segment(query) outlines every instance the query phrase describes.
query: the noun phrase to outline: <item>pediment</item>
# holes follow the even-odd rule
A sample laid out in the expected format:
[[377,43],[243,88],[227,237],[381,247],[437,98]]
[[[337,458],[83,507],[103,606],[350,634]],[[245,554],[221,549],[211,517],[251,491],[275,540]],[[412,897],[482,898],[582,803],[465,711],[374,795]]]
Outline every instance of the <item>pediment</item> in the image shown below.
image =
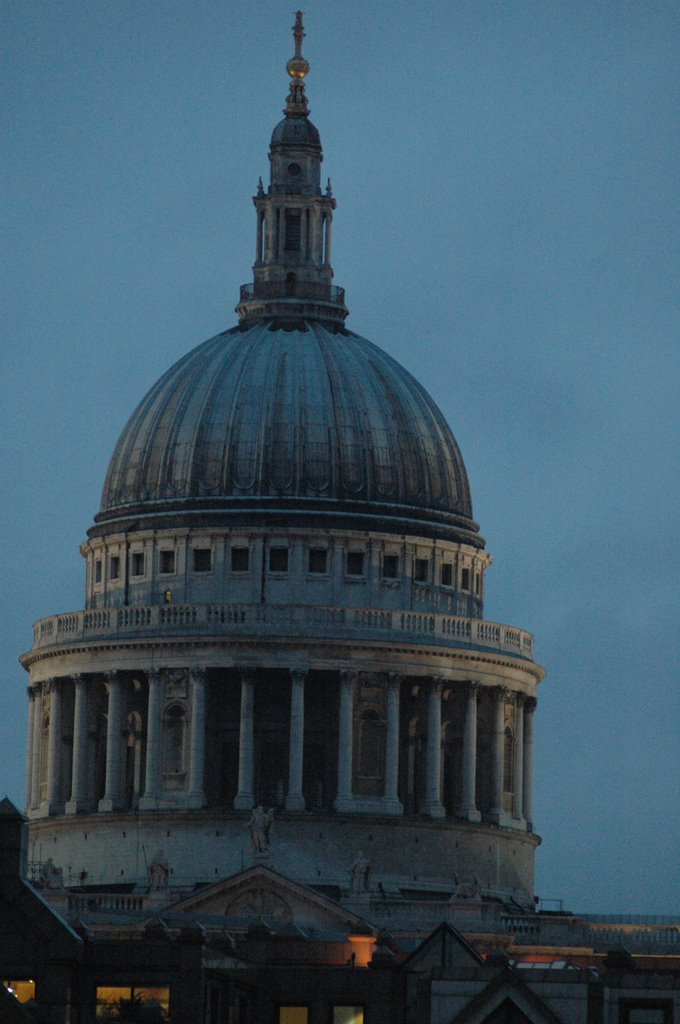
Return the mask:
[[466,1007],[450,1020],[450,1024],[562,1024],[560,1018],[514,972],[504,971],[486,986]]
[[267,867],[257,865],[231,877],[210,885],[166,908],[165,913],[185,913],[195,918],[220,916],[225,918],[225,928],[230,920],[243,925],[263,921],[269,925],[321,932],[328,931],[347,933],[354,931],[365,933],[373,931],[364,919],[310,888],[293,881]]
[[436,928],[406,960],[404,966],[410,970],[429,973],[434,970],[445,969],[461,966],[480,965],[484,963],[483,959],[461,933],[448,923],[443,923]]

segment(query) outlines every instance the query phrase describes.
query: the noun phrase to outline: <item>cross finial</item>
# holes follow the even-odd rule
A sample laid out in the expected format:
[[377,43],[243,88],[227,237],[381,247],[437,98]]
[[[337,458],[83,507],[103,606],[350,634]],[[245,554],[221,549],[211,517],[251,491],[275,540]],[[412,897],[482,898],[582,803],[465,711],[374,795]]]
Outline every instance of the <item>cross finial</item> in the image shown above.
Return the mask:
[[297,11],[295,15],[295,24],[293,27],[293,33],[295,41],[295,57],[299,59],[302,55],[302,41],[305,35],[303,24],[303,11]]

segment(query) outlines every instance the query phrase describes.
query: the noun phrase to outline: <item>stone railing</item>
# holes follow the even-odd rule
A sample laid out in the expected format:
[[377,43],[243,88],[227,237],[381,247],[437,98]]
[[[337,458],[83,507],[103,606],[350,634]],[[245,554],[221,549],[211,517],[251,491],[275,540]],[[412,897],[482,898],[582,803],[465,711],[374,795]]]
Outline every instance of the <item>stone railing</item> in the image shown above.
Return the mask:
[[34,626],[33,650],[77,642],[164,636],[288,637],[359,640],[379,640],[434,645],[453,648],[481,648],[505,652],[529,660],[533,660],[533,635],[514,627],[467,617],[380,609],[325,606],[225,604],[131,606],[73,612],[41,619]]

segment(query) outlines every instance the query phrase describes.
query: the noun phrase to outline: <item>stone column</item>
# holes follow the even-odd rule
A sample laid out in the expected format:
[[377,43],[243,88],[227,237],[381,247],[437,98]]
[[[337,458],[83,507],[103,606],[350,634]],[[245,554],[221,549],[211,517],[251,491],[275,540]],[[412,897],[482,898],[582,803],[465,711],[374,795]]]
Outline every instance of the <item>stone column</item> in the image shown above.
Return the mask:
[[500,823],[503,813],[503,779],[504,757],[504,707],[507,690],[503,687],[496,687],[493,692],[494,710],[493,714],[492,779],[492,804],[489,814],[492,821]]
[[239,747],[239,765],[238,790],[234,802],[234,808],[238,810],[251,810],[254,805],[254,788],[253,784],[254,770],[254,672],[241,671],[241,693]]
[[42,726],[42,684],[38,683],[32,688],[34,704],[33,733],[30,770],[31,776],[31,788],[30,807],[35,810],[39,808],[41,803],[40,792],[40,777]]
[[399,726],[400,704],[400,689],[403,676],[392,672],[388,681],[387,698],[387,729],[385,759],[385,788],[383,802],[383,812],[398,815],[403,814],[403,807],[398,797],[399,755]]
[[324,266],[330,267],[332,264],[332,215],[327,212],[325,219],[325,224],[326,240],[324,256]]
[[262,260],[263,249],[262,251],[263,236],[264,216],[263,211],[259,210],[258,209],[257,218],[256,256],[255,264],[261,265]]
[[86,809],[87,805],[87,743],[88,709],[87,697],[88,693],[84,675],[76,674],[73,678],[75,692],[73,738],[73,751],[70,798],[65,807],[66,814],[75,814]]
[[106,776],[104,797],[99,801],[98,808],[99,812],[110,812],[119,809],[121,801],[122,736],[123,723],[122,718],[123,707],[122,696],[122,681],[119,673],[115,671],[109,674],[106,686],[108,697],[107,713]]
[[63,809],[60,801],[61,787],[62,719],[62,690],[60,680],[52,678],[49,682],[50,703],[49,710],[48,760],[47,771],[47,795],[45,811],[48,815],[58,813]]
[[144,795],[140,798],[139,805],[140,810],[152,810],[158,807],[160,795],[160,747],[161,725],[162,689],[162,670],[155,668],[148,671],[148,698],[147,709],[145,778]]
[[188,806],[198,808],[205,806],[204,776],[205,766],[205,669],[201,667],[195,667],[190,670],[192,707],[191,714],[189,780]]
[[27,742],[26,775],[25,804],[26,811],[30,810],[32,806],[33,790],[33,749],[35,725],[36,709],[37,702],[35,696],[34,687],[28,686],[27,691],[29,703]]
[[524,707],[525,695],[521,693],[515,693],[515,745],[513,769],[513,818],[523,824],[523,809],[524,803],[523,799],[524,759]]
[[466,684],[466,704],[464,726],[463,749],[463,785],[462,802],[457,812],[459,816],[467,820],[477,822],[481,820],[481,815],[476,804],[477,735],[477,697],[479,685],[476,681],[471,681]]
[[347,671],[341,671],[340,677],[339,725],[338,738],[338,786],[336,799],[334,804],[336,811],[345,812],[354,810],[354,800],[352,792],[353,725],[354,682],[355,676]]
[[300,812],[305,810],[305,802],[302,790],[303,774],[304,739],[304,690],[306,674],[303,670],[291,670],[290,734],[289,745],[289,774],[288,791],[285,805],[287,810]]
[[524,705],[524,740],[523,771],[523,814],[528,832],[533,830],[532,806],[533,784],[533,731],[534,715],[537,703],[535,698],[526,698]]
[[445,809],[441,801],[441,743],[442,739],[441,716],[442,685],[440,679],[434,678],[430,680],[428,698],[426,768],[426,792],[425,811],[431,818],[443,818],[445,814]]

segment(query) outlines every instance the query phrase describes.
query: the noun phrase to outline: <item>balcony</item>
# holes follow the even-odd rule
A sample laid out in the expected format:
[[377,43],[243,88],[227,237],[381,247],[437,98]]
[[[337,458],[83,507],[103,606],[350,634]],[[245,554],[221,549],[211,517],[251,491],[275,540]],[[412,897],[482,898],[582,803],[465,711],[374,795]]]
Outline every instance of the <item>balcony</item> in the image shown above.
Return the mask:
[[473,618],[438,614],[336,606],[221,604],[132,606],[73,612],[41,619],[34,626],[33,652],[85,642],[131,640],[164,637],[198,637],[261,640],[275,638],[362,641],[371,640],[441,647],[498,651],[532,661],[534,636],[518,628]]

